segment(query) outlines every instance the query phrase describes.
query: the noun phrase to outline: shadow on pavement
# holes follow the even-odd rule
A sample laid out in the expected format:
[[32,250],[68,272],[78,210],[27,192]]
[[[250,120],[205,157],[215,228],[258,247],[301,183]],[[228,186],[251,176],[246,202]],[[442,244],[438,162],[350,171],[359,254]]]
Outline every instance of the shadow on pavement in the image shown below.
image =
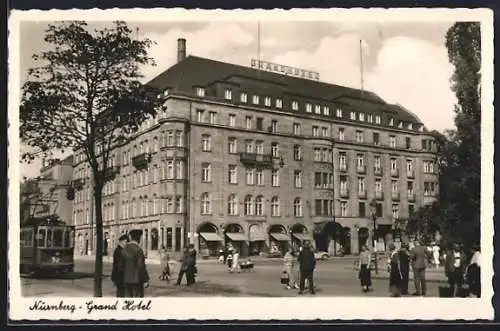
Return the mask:
[[[71,280],[90,278],[93,278],[94,274],[89,272],[76,272],[72,273],[56,273],[34,274],[21,274],[21,278],[32,279],[37,279],[41,280],[48,279]],[[107,275],[103,275],[103,278],[110,277]]]

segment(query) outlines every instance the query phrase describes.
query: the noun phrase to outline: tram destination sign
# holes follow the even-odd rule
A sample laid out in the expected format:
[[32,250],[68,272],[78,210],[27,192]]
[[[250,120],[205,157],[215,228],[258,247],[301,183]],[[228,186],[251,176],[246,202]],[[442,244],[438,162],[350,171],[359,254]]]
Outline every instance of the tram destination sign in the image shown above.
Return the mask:
[[274,63],[266,61],[261,60],[251,59],[251,67],[254,68],[267,71],[278,73],[285,75],[293,76],[306,79],[316,80],[320,80],[320,74],[317,72],[293,67]]

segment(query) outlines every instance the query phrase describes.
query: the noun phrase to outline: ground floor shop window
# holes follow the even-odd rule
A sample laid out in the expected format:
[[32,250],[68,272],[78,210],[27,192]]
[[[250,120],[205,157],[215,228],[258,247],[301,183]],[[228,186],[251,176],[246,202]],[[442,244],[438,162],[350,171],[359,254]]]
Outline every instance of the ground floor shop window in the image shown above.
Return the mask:
[[180,250],[181,252],[181,228],[175,228],[175,251],[179,252]]
[[249,243],[249,255],[254,256],[256,256],[263,252],[265,248],[265,241],[255,241]]

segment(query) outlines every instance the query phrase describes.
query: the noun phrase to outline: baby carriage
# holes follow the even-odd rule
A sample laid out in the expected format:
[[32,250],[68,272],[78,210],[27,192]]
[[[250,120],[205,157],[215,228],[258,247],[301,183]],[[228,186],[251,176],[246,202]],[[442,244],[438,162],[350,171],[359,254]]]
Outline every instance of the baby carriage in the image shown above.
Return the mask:
[[254,265],[252,261],[248,260],[240,264],[240,269],[243,271],[248,272],[252,272],[254,268]]

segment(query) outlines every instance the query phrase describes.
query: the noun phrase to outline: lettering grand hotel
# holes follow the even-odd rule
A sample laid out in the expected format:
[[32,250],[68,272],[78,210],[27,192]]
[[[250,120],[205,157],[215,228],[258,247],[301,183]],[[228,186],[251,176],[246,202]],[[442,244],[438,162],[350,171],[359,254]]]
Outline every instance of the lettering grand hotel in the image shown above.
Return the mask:
[[[219,247],[230,242],[245,255],[284,250],[289,245],[297,246],[305,239],[311,239],[319,251],[358,253],[360,245],[373,246],[374,217],[376,224],[375,238],[386,243],[398,236],[398,224],[417,208],[434,200],[438,192],[435,159],[436,145],[434,136],[415,115],[398,105],[389,104],[373,93],[320,82],[316,73],[284,68],[280,73],[254,68],[235,65],[192,56],[186,57],[186,41],[179,38],[177,63],[151,81],[148,85],[163,90],[166,97],[164,110],[144,124],[134,139],[114,152],[110,163],[117,175],[105,185],[103,203],[105,247],[108,254],[112,251],[120,234],[133,228],[143,230],[142,244],[150,257],[154,257],[162,246],[174,252],[191,242],[203,254],[215,254]],[[81,153],[75,153],[73,168],[73,185],[76,191],[72,205],[77,247],[76,254],[86,254],[92,250],[93,207],[90,171]]]

